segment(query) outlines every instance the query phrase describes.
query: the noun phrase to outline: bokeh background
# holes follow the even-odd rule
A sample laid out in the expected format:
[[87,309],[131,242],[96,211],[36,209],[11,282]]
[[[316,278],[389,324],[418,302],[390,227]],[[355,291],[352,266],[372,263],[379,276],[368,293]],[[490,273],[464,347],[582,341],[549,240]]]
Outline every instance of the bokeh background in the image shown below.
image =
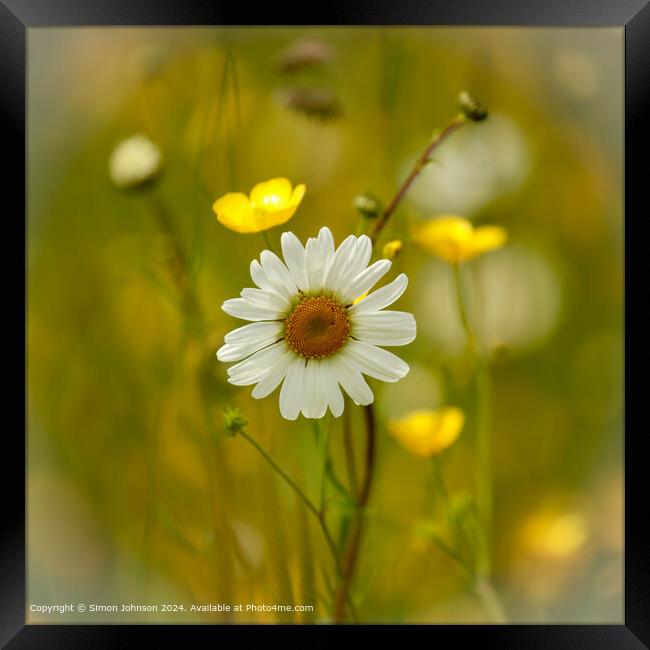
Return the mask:
[[[214,352],[236,322],[219,310],[221,303],[251,284],[247,266],[264,246],[261,236],[230,232],[215,220],[210,204],[227,191],[248,191],[255,182],[280,175],[307,185],[306,198],[288,226],[303,239],[328,224],[339,242],[358,226],[352,199],[368,189],[388,201],[431,135],[455,116],[457,92],[467,88],[489,106],[490,118],[456,133],[440,148],[394,217],[386,235],[406,240],[393,271],[406,271],[411,281],[400,307],[416,314],[419,337],[399,353],[412,365],[410,375],[395,385],[373,383],[380,415],[377,474],[355,588],[362,620],[381,622],[482,622],[489,619],[481,603],[438,549],[417,533],[432,510],[430,463],[411,455],[386,434],[385,420],[414,408],[455,404],[468,411],[468,422],[458,441],[444,455],[445,477],[454,493],[472,490],[473,424],[466,396],[470,373],[448,267],[408,241],[408,223],[448,211],[509,229],[509,245],[468,264],[471,315],[485,344],[499,353],[493,367],[494,584],[510,622],[621,622],[623,617],[622,234],[623,33],[621,29],[418,28],[31,29],[29,36],[28,339],[28,602],[316,604],[314,613],[30,615],[29,621],[300,622],[327,618],[321,596],[331,567],[316,525],[245,440],[224,436],[221,412],[229,403],[239,406],[250,421],[249,430],[312,495],[318,488],[318,453],[309,421],[282,421],[276,395],[256,402],[247,390],[230,386]],[[108,158],[119,140],[141,131],[164,152],[164,172],[156,185],[140,192],[118,192],[108,180]],[[294,61],[306,39],[319,42],[322,64],[300,68]],[[174,263],[197,300],[189,307],[175,294]],[[339,423],[330,421],[335,465],[343,462]],[[171,220],[174,244],[155,218],[161,204]],[[355,413],[353,423],[361,444],[361,418]],[[342,506],[330,490],[331,512]]]

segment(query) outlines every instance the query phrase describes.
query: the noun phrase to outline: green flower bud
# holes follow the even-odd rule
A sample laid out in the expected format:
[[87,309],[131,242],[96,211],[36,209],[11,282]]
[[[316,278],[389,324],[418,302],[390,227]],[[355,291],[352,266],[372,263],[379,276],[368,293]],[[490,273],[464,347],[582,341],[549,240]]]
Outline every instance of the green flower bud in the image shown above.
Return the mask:
[[475,98],[466,91],[462,91],[458,97],[459,104],[462,112],[470,120],[478,122],[485,120],[487,118],[488,114],[487,108]]
[[223,414],[225,430],[229,436],[234,436],[243,431],[248,423],[247,419],[243,416],[238,408],[229,406],[226,409]]
[[373,219],[379,216],[382,211],[382,204],[378,197],[368,191],[366,193],[356,196],[354,200],[354,206],[356,209],[364,218]]

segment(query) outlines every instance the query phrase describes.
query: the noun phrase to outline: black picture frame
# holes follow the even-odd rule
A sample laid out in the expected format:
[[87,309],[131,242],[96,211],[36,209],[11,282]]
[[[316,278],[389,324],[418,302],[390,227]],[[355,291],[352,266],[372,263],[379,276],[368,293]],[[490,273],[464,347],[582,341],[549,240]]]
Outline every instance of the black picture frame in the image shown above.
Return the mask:
[[[625,29],[625,378],[625,622],[620,625],[417,626],[436,644],[449,641],[507,648],[580,648],[616,650],[650,648],[650,540],[643,527],[648,514],[646,457],[642,452],[647,426],[641,410],[645,390],[643,378],[632,380],[632,365],[649,361],[646,330],[647,319],[642,313],[648,290],[640,294],[646,268],[642,261],[643,221],[649,219],[644,193],[648,175],[650,70],[650,0],[497,0],[429,1],[424,0],[329,2],[312,16],[305,6],[254,5],[205,0],[0,0],[0,115],[3,136],[0,154],[4,160],[2,232],[3,294],[9,294],[3,302],[2,328],[5,365],[4,398],[14,419],[4,418],[1,483],[3,508],[0,526],[0,646],[10,648],[104,648],[125,647],[152,640],[162,626],[25,625],[25,406],[25,327],[25,277],[18,268],[26,268],[25,247],[19,244],[26,235],[26,166],[26,99],[27,29],[39,26],[174,25],[242,25],[330,25],[342,24],[413,25],[617,26]],[[239,634],[242,629],[266,642],[275,631],[267,626],[169,626],[161,630],[167,640],[192,646],[209,635]],[[338,630],[333,626],[301,627],[302,633],[315,634],[325,642]],[[381,626],[386,642],[403,640],[404,627]],[[347,626],[345,634],[367,634],[366,626]]]

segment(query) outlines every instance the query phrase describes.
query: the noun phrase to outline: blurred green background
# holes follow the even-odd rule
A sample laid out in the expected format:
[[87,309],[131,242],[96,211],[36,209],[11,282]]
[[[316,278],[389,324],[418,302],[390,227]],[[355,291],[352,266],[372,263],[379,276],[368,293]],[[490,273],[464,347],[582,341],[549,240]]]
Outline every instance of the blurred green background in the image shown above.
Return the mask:
[[[224,436],[221,413],[228,404],[238,405],[250,421],[249,430],[312,495],[318,490],[319,458],[310,422],[281,420],[276,393],[261,402],[226,382],[226,367],[214,357],[225,333],[240,324],[220,311],[221,303],[251,284],[247,265],[265,246],[260,236],[228,232],[212,215],[211,202],[228,191],[247,191],[258,181],[278,176],[307,184],[307,195],[288,227],[304,240],[328,224],[338,242],[356,229],[355,195],[370,189],[387,202],[432,134],[455,116],[457,92],[466,88],[486,103],[491,113],[486,123],[470,124],[443,144],[391,221],[387,238],[404,237],[405,247],[388,278],[405,271],[411,281],[399,308],[415,313],[419,337],[398,353],[412,365],[410,375],[396,384],[372,383],[380,416],[377,473],[355,587],[362,620],[378,622],[483,622],[490,618],[439,549],[417,534],[418,523],[431,514],[430,464],[402,449],[385,431],[385,420],[414,408],[454,404],[469,411],[462,437],[443,455],[445,475],[452,491],[472,490],[473,421],[466,395],[470,375],[448,267],[408,241],[408,223],[448,211],[509,229],[509,245],[466,265],[472,284],[470,311],[485,345],[500,352],[493,366],[494,583],[510,622],[621,622],[623,617],[622,238],[623,30],[619,29],[413,28],[29,29],[28,343],[28,602],[315,604],[314,613],[30,615],[29,622],[210,621],[256,622],[325,620],[323,596],[332,569],[317,527],[292,494],[243,440]],[[121,193],[110,184],[107,159],[120,139],[144,132],[163,150],[165,169],[157,185],[139,192]],[[182,263],[197,304],[188,311],[175,292],[174,264]],[[322,64],[296,69],[295,58],[306,39],[320,42]],[[329,418],[335,464],[343,464],[339,421]],[[174,240],[160,230],[155,214],[163,204],[173,226]],[[361,445],[361,416],[354,412],[355,435]],[[342,505],[330,491],[332,514]]]

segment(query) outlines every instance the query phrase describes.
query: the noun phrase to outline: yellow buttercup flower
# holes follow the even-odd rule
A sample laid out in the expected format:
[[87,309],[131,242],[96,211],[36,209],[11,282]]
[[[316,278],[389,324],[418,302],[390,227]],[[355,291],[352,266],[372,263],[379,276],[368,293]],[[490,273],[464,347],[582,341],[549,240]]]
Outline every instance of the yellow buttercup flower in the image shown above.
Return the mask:
[[466,218],[454,215],[445,215],[429,221],[412,229],[412,236],[424,249],[451,263],[457,263],[474,258],[481,254],[498,248],[504,245],[507,239],[507,233],[504,228],[496,226],[481,226],[477,228]]
[[453,444],[460,434],[465,420],[463,411],[455,407],[446,407],[435,410],[419,410],[413,411],[398,419],[392,419],[388,421],[388,429],[395,439],[403,445],[406,449],[419,456],[428,457],[436,456]]
[[285,178],[275,178],[255,185],[248,196],[242,193],[229,193],[218,199],[213,205],[213,210],[221,223],[228,228],[239,233],[256,233],[285,223],[292,217],[303,198],[306,188],[303,183],[292,189],[290,181]]
[[402,250],[403,246],[403,242],[400,240],[394,240],[385,244],[382,250],[382,257],[387,259],[392,260],[398,257]]

